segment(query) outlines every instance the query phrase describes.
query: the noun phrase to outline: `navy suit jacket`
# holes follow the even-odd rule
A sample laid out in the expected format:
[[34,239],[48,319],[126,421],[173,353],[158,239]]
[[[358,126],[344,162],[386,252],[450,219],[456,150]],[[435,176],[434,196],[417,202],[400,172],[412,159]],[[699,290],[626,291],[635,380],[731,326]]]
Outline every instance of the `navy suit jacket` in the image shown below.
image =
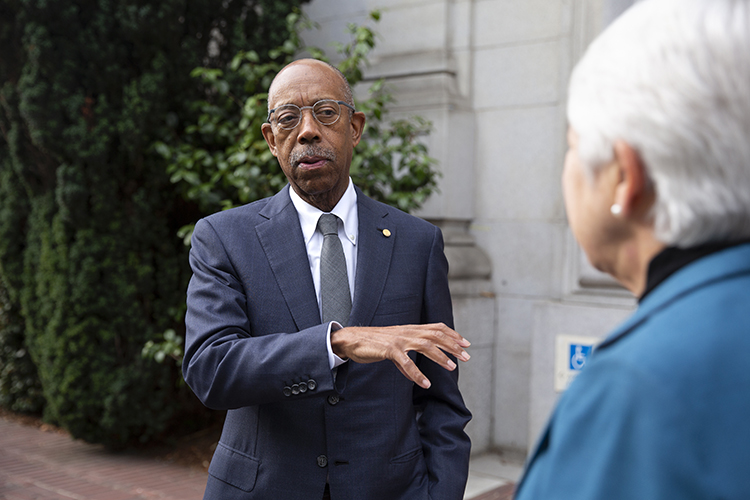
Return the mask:
[[[194,273],[188,289],[187,338],[183,370],[186,382],[207,407],[228,410],[222,436],[211,463],[205,499],[251,499],[318,500],[328,480],[333,499],[383,500],[462,499],[467,476],[470,442],[463,429],[471,417],[457,388],[457,371],[450,372],[421,355],[410,354],[433,385],[425,391],[405,378],[390,360],[365,365],[349,361],[338,368],[335,379],[329,365],[325,340],[327,325],[322,323],[298,216],[286,187],[273,197],[207,217],[196,224],[189,259]],[[359,225],[355,293],[349,324],[353,326],[380,326],[442,322],[452,327],[452,314],[442,236],[438,228],[422,220],[372,200],[357,190]]]
[[749,499],[750,491],[750,245],[744,244],[720,251],[686,265],[665,280],[646,296],[635,313],[600,345],[561,399],[530,460],[515,500],[593,499]]

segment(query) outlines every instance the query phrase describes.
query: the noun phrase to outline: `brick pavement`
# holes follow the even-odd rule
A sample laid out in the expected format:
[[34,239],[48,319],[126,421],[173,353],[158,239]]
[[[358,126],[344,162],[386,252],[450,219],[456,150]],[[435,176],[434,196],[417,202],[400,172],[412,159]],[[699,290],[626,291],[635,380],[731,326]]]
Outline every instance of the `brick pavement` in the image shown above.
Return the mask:
[[515,484],[511,483],[500,487],[493,490],[480,495],[471,499],[472,500],[512,500],[515,489]]
[[206,481],[206,472],[130,453],[117,453],[109,451],[101,446],[88,444],[71,439],[67,434],[53,431],[46,432],[37,428],[10,421],[0,416],[0,500],[134,500],[139,499],[182,500],[201,499]]
[[[0,500],[184,500],[201,499],[207,477],[205,472],[133,453],[108,451],[104,447],[75,440],[65,433],[53,430],[44,430],[12,421],[0,415]],[[513,484],[508,484],[478,496],[471,500],[512,500]]]

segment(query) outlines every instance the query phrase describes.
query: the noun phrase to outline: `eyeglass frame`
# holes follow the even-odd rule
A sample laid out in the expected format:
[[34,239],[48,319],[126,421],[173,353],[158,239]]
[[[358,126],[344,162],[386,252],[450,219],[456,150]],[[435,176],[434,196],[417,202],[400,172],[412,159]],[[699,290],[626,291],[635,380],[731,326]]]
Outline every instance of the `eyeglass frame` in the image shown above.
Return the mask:
[[[312,105],[299,107],[295,104],[291,103],[281,105],[268,111],[267,122],[271,124],[271,115],[277,110],[285,106],[293,106],[300,110],[299,121],[292,128],[285,128],[278,124],[277,121],[276,125],[283,130],[292,131],[302,122],[302,111],[305,109],[309,109],[313,110],[315,106],[322,102],[333,102],[339,105],[343,105],[350,109],[352,113],[356,112],[355,107],[347,103],[348,102],[332,99],[320,99]],[[339,113],[335,121],[328,124],[321,122],[313,111],[312,115],[319,124],[326,126],[331,126],[337,123],[342,113]]]

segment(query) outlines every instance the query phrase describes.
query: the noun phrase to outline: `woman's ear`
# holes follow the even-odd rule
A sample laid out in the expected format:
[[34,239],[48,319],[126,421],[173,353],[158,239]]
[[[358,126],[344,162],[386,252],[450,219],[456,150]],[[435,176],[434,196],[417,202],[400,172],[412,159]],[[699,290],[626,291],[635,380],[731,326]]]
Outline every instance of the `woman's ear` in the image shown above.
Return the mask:
[[615,161],[619,170],[619,179],[615,193],[615,203],[621,207],[621,217],[639,217],[649,212],[654,200],[654,194],[645,167],[638,151],[625,141],[617,140],[614,146]]

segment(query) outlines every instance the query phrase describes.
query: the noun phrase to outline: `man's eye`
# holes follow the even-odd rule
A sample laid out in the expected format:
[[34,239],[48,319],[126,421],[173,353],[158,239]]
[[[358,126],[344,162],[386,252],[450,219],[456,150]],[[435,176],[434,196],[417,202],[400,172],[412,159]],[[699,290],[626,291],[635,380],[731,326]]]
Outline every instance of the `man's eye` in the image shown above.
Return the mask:
[[329,107],[325,107],[317,110],[317,114],[319,115],[328,116],[332,116],[336,114],[336,113],[335,109]]
[[298,113],[291,111],[282,111],[277,117],[277,122],[282,125],[294,123],[299,117]]

